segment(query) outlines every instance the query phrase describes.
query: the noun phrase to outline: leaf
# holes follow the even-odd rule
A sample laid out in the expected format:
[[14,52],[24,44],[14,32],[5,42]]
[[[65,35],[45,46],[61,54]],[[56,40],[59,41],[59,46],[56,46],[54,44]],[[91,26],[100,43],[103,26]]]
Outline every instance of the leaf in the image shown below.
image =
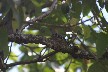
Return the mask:
[[46,65],[43,71],[44,72],[54,72],[52,69],[47,66]]
[[78,1],[77,3],[76,1],[72,3],[72,17],[77,18],[78,18],[79,20],[80,16],[82,10],[82,7],[81,2]]
[[64,16],[63,15],[62,19],[64,23],[67,23],[68,21],[66,17]]
[[2,51],[3,49],[4,54],[4,58],[6,58],[7,57],[9,52],[8,43],[8,34],[6,28],[2,27],[0,27],[0,51]]
[[41,7],[42,3],[37,2],[39,1],[33,0],[23,0],[22,4],[25,10],[25,14],[29,15],[31,17],[37,16],[36,17],[40,15],[41,13],[42,15],[41,11]]
[[96,41],[96,45],[97,53],[98,57],[100,57],[105,53],[106,49],[107,47],[108,49],[108,34],[100,33],[99,32],[98,37]]
[[[81,59],[80,62],[76,60],[74,61],[70,64],[70,66],[68,70],[70,72],[76,72],[78,70],[76,69],[81,69],[82,71],[83,68]],[[69,65],[68,63],[67,67]]]
[[91,44],[96,43],[97,38],[97,34],[95,30],[93,30],[94,27],[89,26],[91,33],[90,31],[90,36],[87,40],[86,38],[86,41]]
[[102,61],[98,62],[96,62],[91,66],[90,67],[88,70],[88,72],[107,72],[108,70],[108,61],[106,60],[104,61],[100,62]]
[[105,4],[105,8],[108,13],[108,0]]
[[18,59],[17,55],[15,53],[11,52],[11,54],[9,55],[11,55],[9,59],[15,61],[19,60]]
[[[35,0],[31,0],[31,2],[35,5],[39,7],[42,6],[42,2],[39,2]],[[42,0],[40,0],[40,1],[41,1]]]
[[26,54],[25,54],[21,57],[21,61],[30,60],[28,55]]
[[89,15],[87,14],[91,11],[90,10],[94,8],[96,4],[96,0],[82,0],[82,4],[83,14],[84,16]]
[[99,5],[102,9],[104,6],[104,0],[98,0]]
[[86,39],[90,37],[90,30],[89,26],[83,25],[82,26],[84,34],[84,39]]
[[41,26],[39,32],[40,30],[40,35],[42,35],[46,36],[50,35],[50,29],[46,26]]
[[65,3],[61,5],[61,10],[63,14],[65,14],[69,13],[69,5],[66,3]]
[[76,25],[77,24],[79,20],[76,18],[72,18],[70,21],[70,25]]
[[100,11],[98,7],[97,4],[93,4],[95,5],[91,4],[93,7],[92,13],[94,10],[97,15],[98,13],[99,15]]
[[82,3],[82,8],[83,16],[89,15],[88,14],[90,11],[90,7],[85,0],[83,0]]
[[21,52],[27,53],[28,51],[28,49],[22,46],[19,48]]
[[62,60],[68,57],[68,54],[58,53],[56,55],[56,59],[58,60]]

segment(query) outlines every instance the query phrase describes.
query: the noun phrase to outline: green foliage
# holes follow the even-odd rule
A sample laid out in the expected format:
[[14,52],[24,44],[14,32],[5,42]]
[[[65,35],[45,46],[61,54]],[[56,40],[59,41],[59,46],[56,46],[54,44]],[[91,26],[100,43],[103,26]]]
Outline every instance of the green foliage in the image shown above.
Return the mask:
[[23,15],[22,17],[23,13],[21,7],[17,8],[15,8],[15,5],[13,1],[11,0],[9,1],[8,2],[10,7],[13,11],[14,16],[17,21],[17,22],[20,27],[23,20]]
[[[95,27],[95,25],[91,26],[93,27],[89,26],[90,32],[90,36],[87,40],[86,38],[87,42],[92,43],[90,44],[96,43],[97,37],[97,32],[94,30],[93,30]],[[96,27],[97,27],[97,26],[96,25]]]
[[44,72],[54,72],[51,68],[47,67],[45,67],[43,71]]
[[73,60],[70,66],[69,71],[70,72],[76,72],[78,70],[76,69],[80,69],[82,72],[86,72],[88,67],[87,68],[87,64],[83,62],[85,61],[83,60],[75,60],[77,59]]
[[[18,68],[19,72],[24,72],[23,68],[25,68],[30,72],[53,72],[55,71],[53,67],[51,66],[57,65],[56,67],[64,65],[65,71],[67,67],[68,68],[68,72],[75,72],[79,68],[83,72],[107,72],[108,68],[108,61],[106,60],[100,60],[100,59],[106,51],[107,53],[108,43],[108,21],[104,15],[102,10],[104,10],[103,7],[108,13],[108,1],[106,0],[58,0],[58,3],[50,14],[47,14],[47,12],[50,12],[51,10],[50,8],[53,2],[53,0],[0,0],[0,15],[1,13],[0,20],[0,51],[3,50],[5,59],[7,57],[9,53],[8,40],[8,35],[11,34],[9,31],[12,30],[14,31],[15,35],[17,35],[17,30],[15,29],[19,29],[22,28],[22,25],[27,24],[29,24],[25,31],[24,29],[21,34],[25,34],[40,35],[50,39],[53,32],[59,34],[64,37],[68,36],[67,45],[69,42],[73,46],[78,46],[80,50],[81,49],[85,49],[84,51],[89,52],[85,50],[90,50],[90,52],[97,56],[97,60],[91,59],[90,60],[84,59],[80,59],[80,56],[78,59],[74,59],[71,55],[71,54],[59,52],[57,50],[57,53],[46,58],[44,59],[48,59],[48,61],[42,62],[38,62],[33,64],[29,64],[22,66],[18,66]],[[23,56],[17,57],[17,53],[11,52],[10,55],[9,59],[14,61],[23,61],[34,60],[40,56],[44,56],[55,50],[54,48],[54,50],[47,45],[51,45],[50,44],[46,44],[46,46],[40,47],[39,45],[41,41],[40,40],[38,44],[32,43],[25,44],[23,42],[19,48],[18,48],[22,55]],[[32,21],[33,18],[36,18],[45,13],[47,15],[39,21],[33,22]],[[25,18],[30,17],[31,21],[32,23],[27,22]],[[49,10],[45,12],[41,12],[43,11],[41,10],[45,8],[48,8]],[[88,49],[86,49],[82,46],[83,42]],[[56,39],[54,43],[52,39],[51,43],[57,44]],[[67,35],[66,32],[71,32],[72,34]],[[61,39],[59,44],[57,45],[59,45],[63,44]],[[84,20],[86,19],[83,19],[88,17],[90,19]],[[67,46],[67,48],[71,48],[71,46]],[[8,26],[12,25],[12,27],[11,28]],[[69,64],[71,58],[72,62],[70,63]],[[80,51],[76,52],[80,54]],[[90,17],[90,12],[92,15]],[[7,18],[6,20],[4,19]],[[53,62],[54,64],[51,63]]]
[[98,38],[96,42],[96,46],[98,57],[99,57],[103,56],[101,55],[105,53],[106,49],[108,46],[108,34],[103,33],[99,33],[98,36]]
[[17,61],[18,59],[17,55],[15,53],[11,52],[10,56],[11,54],[10,59],[10,60]]
[[40,31],[40,35],[48,36],[52,33],[50,33],[50,29],[46,26],[41,26],[39,30]]
[[72,10],[71,8],[72,12],[72,17],[78,18],[79,20],[82,9],[81,11],[82,8],[80,7],[82,7],[81,2],[73,0],[72,1]]
[[4,58],[6,58],[7,57],[9,53],[8,44],[8,34],[6,29],[4,28],[0,28],[0,51],[3,51],[4,53]]
[[69,13],[69,5],[66,3],[65,3],[61,5],[61,9],[64,15],[65,14]]
[[84,25],[82,25],[83,30],[84,34],[84,38],[86,39],[90,37],[90,28],[88,26]]
[[67,61],[69,57],[68,58],[68,54],[57,53],[55,59],[56,57],[57,62],[60,64],[66,63],[64,62]]
[[105,8],[108,13],[108,1],[106,1]]
[[107,72],[108,70],[108,61],[106,60],[102,60],[104,61],[99,61],[94,63],[94,65],[93,63],[91,67],[90,65],[90,69],[89,67],[88,72],[98,72],[96,71],[101,72]]
[[104,0],[99,0],[98,2],[101,8],[105,7],[104,6]]

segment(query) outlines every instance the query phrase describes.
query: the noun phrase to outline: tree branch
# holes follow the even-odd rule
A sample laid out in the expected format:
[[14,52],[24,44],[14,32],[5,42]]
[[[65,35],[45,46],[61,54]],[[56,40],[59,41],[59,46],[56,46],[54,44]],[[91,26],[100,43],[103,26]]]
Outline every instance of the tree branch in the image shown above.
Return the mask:
[[[78,49],[78,46],[71,46],[71,48],[68,44],[63,38],[61,40],[60,36],[55,37],[57,36],[54,37],[53,35],[51,38],[46,38],[42,36],[37,35],[25,34],[27,35],[23,34],[12,34],[8,36],[9,41],[19,43],[19,44],[23,43],[27,44],[28,43],[37,43],[35,44],[39,43],[43,44],[52,49],[58,52],[67,53],[71,55],[72,57],[77,58],[83,58],[90,59],[94,59],[94,57],[92,55],[88,54],[83,50],[82,51],[79,47]],[[81,53],[76,53],[79,52]]]
[[[94,18],[94,16],[84,21],[82,21],[78,23],[77,23],[74,25],[70,25],[69,23],[65,24],[55,24],[57,25],[53,24],[38,22],[37,26],[38,25],[40,25],[40,24],[41,23],[41,25],[42,25],[50,27],[56,27],[63,28],[67,28],[71,27],[71,28],[75,26],[79,25],[88,21]],[[37,23],[33,22],[24,21],[25,24],[34,24],[29,26],[33,28],[35,23],[36,24]]]
[[33,19],[32,22],[40,21],[41,20],[47,16],[53,11],[56,6],[57,2],[57,0],[53,0],[53,2],[49,10],[40,16]]
[[27,21],[29,22],[23,25],[22,26],[19,30],[19,33],[21,33],[24,28],[29,25],[30,25],[30,22],[37,22],[41,20],[47,16],[53,11],[56,6],[57,2],[57,0],[53,0],[53,2],[49,10],[41,15],[29,21]]

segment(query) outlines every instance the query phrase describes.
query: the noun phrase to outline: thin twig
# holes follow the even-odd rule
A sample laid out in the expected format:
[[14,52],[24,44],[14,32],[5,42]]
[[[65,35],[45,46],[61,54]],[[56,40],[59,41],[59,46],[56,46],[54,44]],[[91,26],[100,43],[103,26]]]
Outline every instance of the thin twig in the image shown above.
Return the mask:
[[27,61],[22,61],[9,64],[6,64],[6,68],[13,67],[11,66],[21,65],[34,63],[39,62],[44,62],[46,59],[47,58],[51,56],[52,56],[58,52],[53,51],[53,52],[50,53],[46,55],[33,60],[28,61],[26,60]]
[[26,46],[28,45],[21,44],[21,45],[26,47],[29,48],[33,55],[33,53],[34,53],[39,56],[39,54],[35,52],[32,48],[36,48],[37,47]]
[[56,6],[57,2],[57,0],[53,0],[52,6],[51,6],[49,10],[40,16],[36,18],[33,19],[32,22],[40,21],[41,20],[47,16],[53,11]]
[[6,63],[5,61],[6,64],[8,60],[10,55],[12,46],[12,41],[11,44],[9,48],[10,48],[9,53],[6,59]]
[[72,57],[71,59],[68,66],[65,71],[66,72],[68,72],[68,70],[72,62]]
[[91,53],[85,44],[77,37],[76,37],[81,43],[81,44],[86,51],[91,55],[92,55],[95,60],[99,60],[98,59],[92,52]]
[[[40,55],[42,55],[43,56],[46,52],[48,50],[44,48],[40,51]],[[42,54],[42,53],[44,49],[45,49],[44,53]]]
[[100,26],[100,27],[104,32],[104,29],[101,24],[98,18],[98,15],[97,14],[93,9],[92,12],[95,17],[97,21]]
[[[94,16],[84,21],[82,21],[78,23],[77,23],[74,25],[70,25],[69,23],[65,24],[57,24],[56,25],[54,24],[49,23],[51,24],[47,23],[46,23],[38,22],[37,26],[39,23],[41,23],[41,25],[53,27],[66,28],[71,27],[71,28],[78,25],[86,22],[94,18]],[[32,25],[35,24],[37,23],[35,22],[30,22],[24,21],[25,24],[31,24],[30,27],[34,26]]]

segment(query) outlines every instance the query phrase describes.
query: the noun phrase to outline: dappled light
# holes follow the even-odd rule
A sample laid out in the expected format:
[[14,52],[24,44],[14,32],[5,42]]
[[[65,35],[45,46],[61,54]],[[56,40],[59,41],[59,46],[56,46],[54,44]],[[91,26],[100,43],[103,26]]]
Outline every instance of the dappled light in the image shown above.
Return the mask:
[[0,0],[0,72],[53,72],[107,72],[108,70],[108,1],[106,0]]

